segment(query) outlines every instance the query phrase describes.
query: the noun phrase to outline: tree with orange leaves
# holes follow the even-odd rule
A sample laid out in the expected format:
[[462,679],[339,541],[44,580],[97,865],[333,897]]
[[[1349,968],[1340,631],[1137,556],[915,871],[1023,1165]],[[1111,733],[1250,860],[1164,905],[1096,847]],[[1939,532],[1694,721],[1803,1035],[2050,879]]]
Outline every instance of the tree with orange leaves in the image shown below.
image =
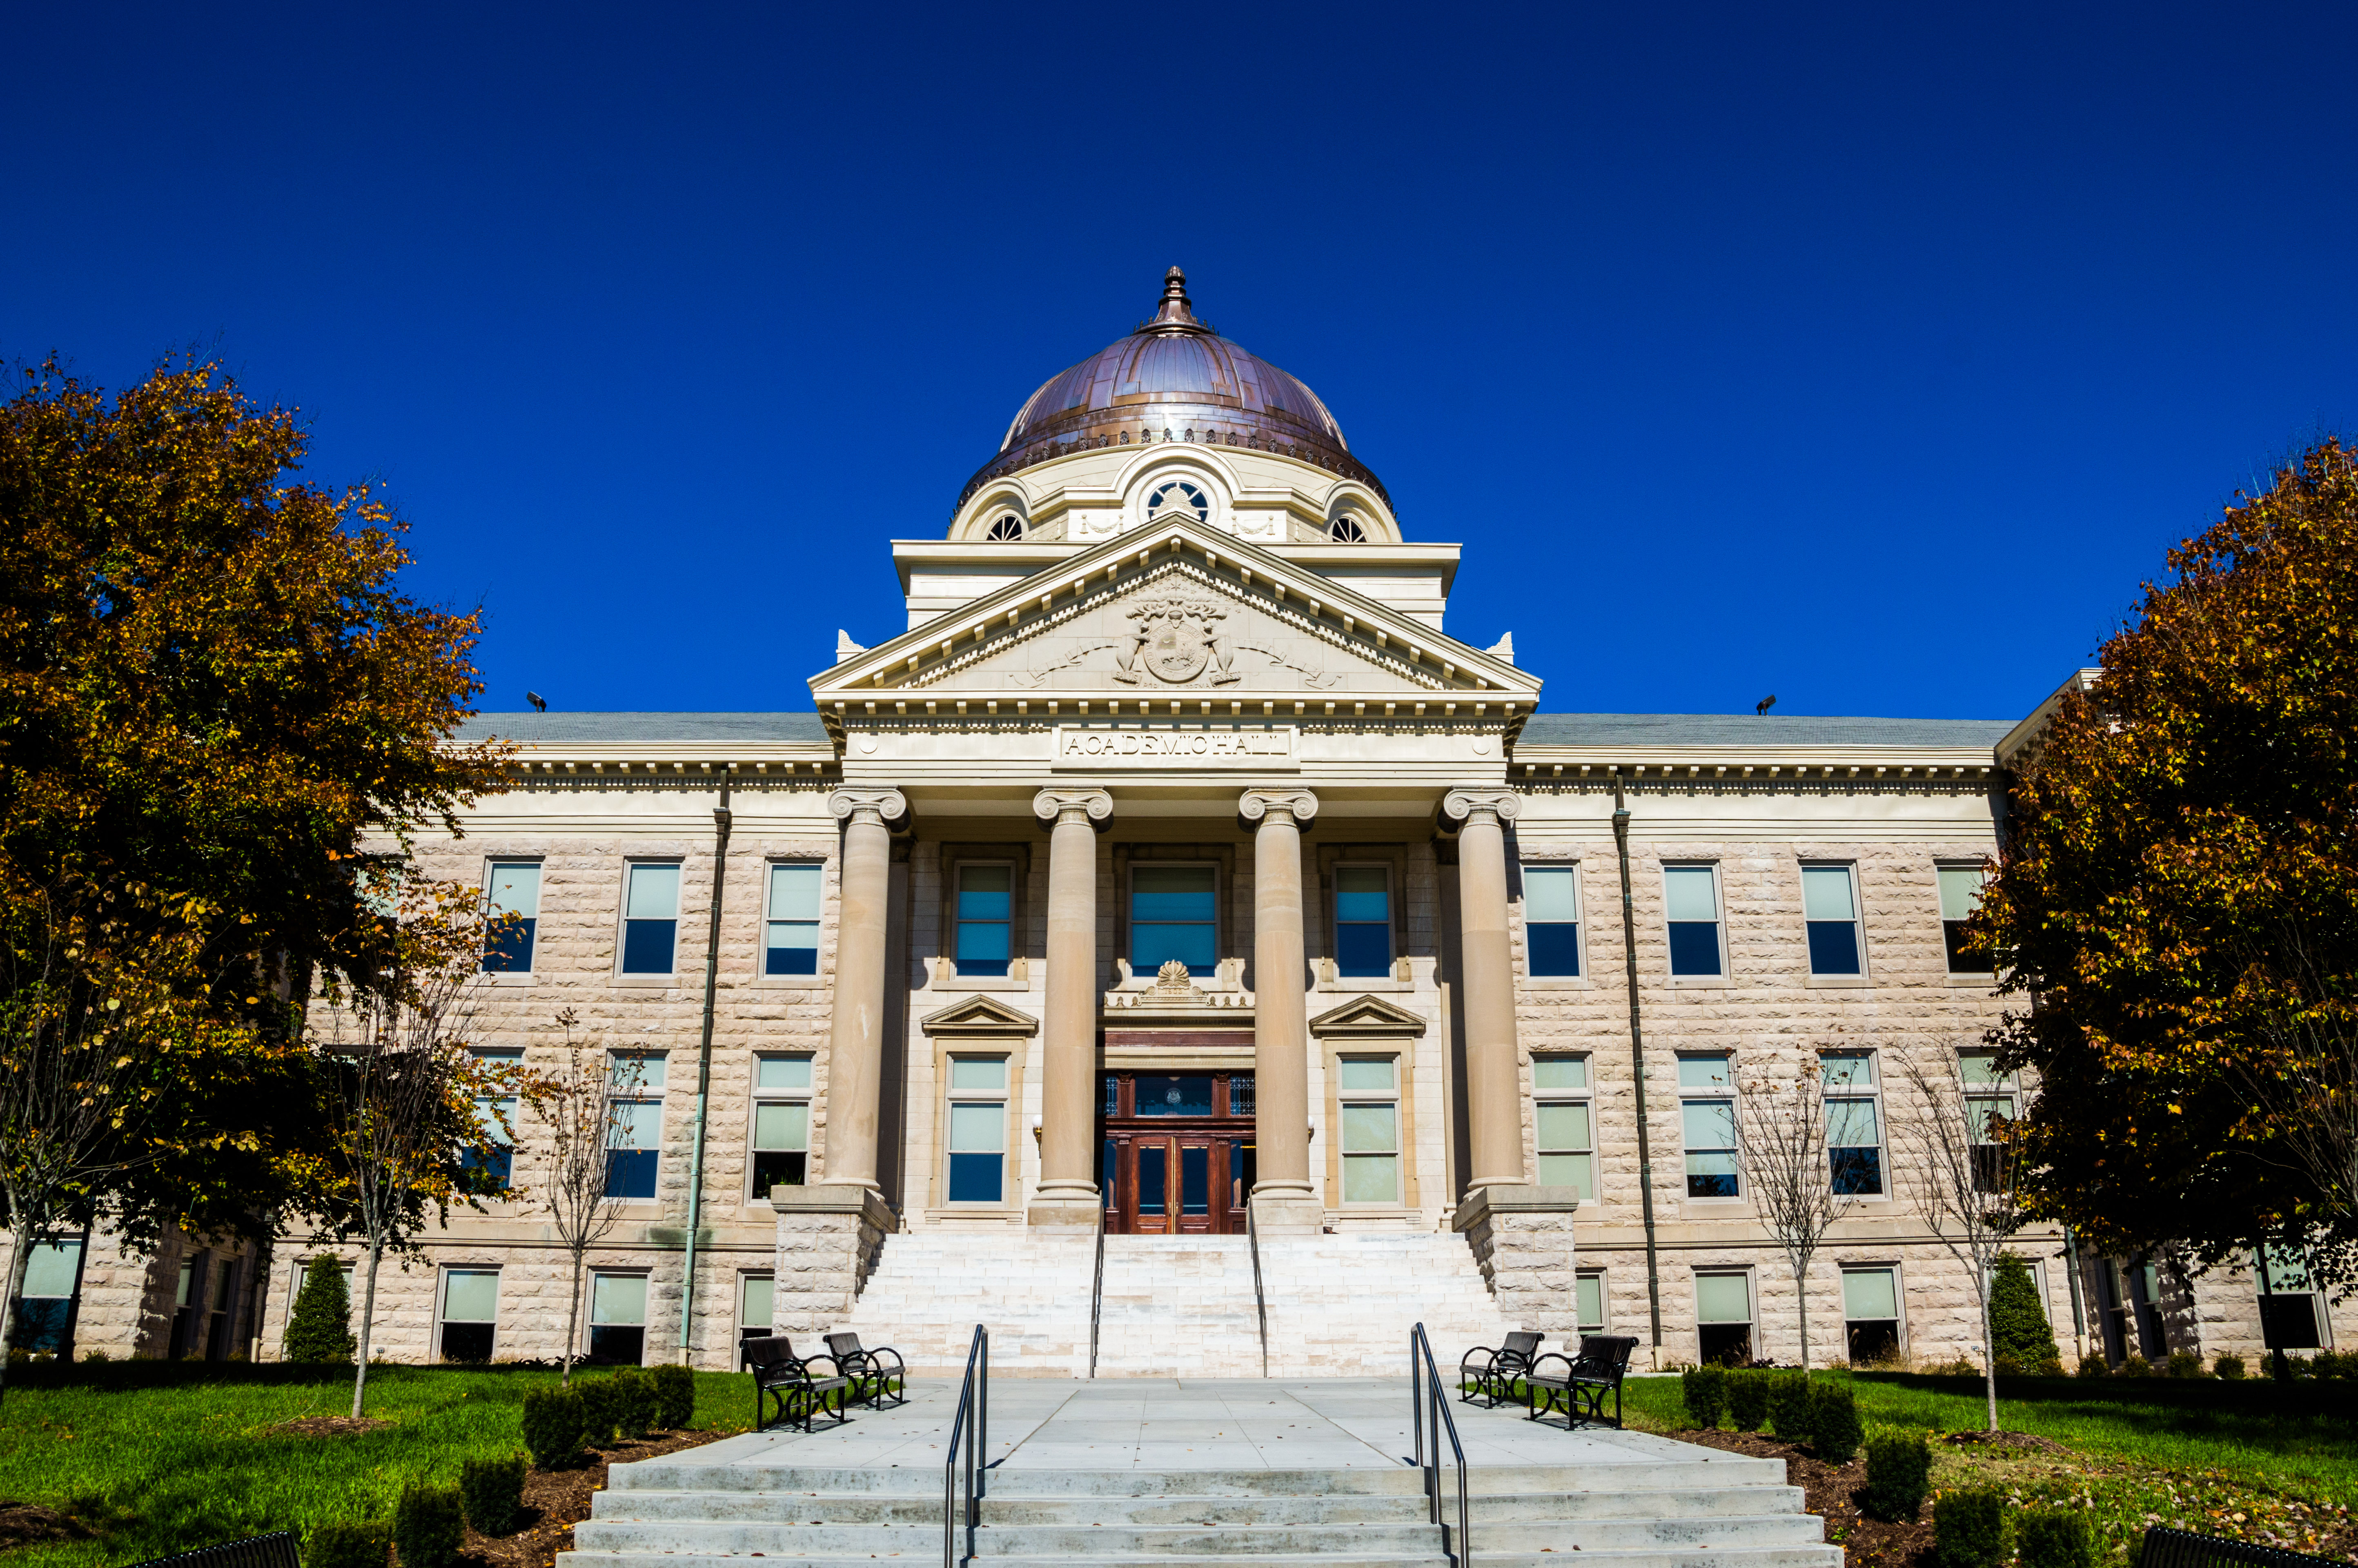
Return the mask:
[[2011,831],[1974,925],[1973,944],[2000,957],[2005,990],[2026,1000],[1996,1035],[2004,1065],[2036,1069],[2040,1092],[2016,1130],[2025,1200],[2115,1255],[2175,1242],[2209,1265],[2263,1243],[2305,1248],[2322,1280],[2358,1281],[2358,450],[2328,439],[2281,470],[2265,493],[2239,496],[2214,527],[2170,553],[2171,581],[2148,588],[2133,619],[2102,650],[2103,675],[2089,692],[2066,697],[2015,784]]

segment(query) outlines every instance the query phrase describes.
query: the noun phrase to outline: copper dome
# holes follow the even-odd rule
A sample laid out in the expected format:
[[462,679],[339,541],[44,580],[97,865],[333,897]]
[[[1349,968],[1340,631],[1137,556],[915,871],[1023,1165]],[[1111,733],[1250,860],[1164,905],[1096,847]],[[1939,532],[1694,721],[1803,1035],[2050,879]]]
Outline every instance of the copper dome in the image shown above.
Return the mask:
[[960,494],[960,505],[989,479],[1076,450],[1103,446],[1185,441],[1271,450],[1365,481],[1382,494],[1382,485],[1350,452],[1339,427],[1322,401],[1303,383],[1222,336],[1194,316],[1182,269],[1173,266],[1156,315],[1122,339],[1051,378],[1027,400],[1010,426],[997,456],[971,479]]

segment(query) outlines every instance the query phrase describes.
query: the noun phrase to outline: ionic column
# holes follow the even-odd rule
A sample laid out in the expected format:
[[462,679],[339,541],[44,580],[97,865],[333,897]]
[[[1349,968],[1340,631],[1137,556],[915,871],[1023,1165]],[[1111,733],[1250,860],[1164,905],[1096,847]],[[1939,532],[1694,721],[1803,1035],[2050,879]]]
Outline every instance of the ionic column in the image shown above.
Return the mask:
[[885,1039],[892,838],[886,822],[906,817],[907,803],[898,790],[860,788],[838,790],[828,798],[829,811],[844,824],[840,860],[840,891],[829,1043],[824,1184],[857,1185],[878,1193],[878,1146]]
[[1027,1223],[1037,1228],[1095,1228],[1102,1201],[1094,1176],[1098,999],[1097,830],[1112,815],[1112,797],[1101,788],[1049,788],[1035,795],[1034,813],[1051,826],[1045,950],[1045,995],[1042,1059],[1041,1181],[1027,1212]]
[[1252,1197],[1256,1227],[1271,1233],[1317,1231],[1325,1208],[1309,1167],[1308,1043],[1301,827],[1315,815],[1315,795],[1300,788],[1263,788],[1246,791],[1238,808],[1245,821],[1255,824],[1254,955],[1257,1176]]
[[1462,824],[1458,840],[1460,940],[1472,1189],[1525,1184],[1514,984],[1508,923],[1508,891],[1504,827],[1519,814],[1518,797],[1509,790],[1451,790],[1443,802],[1444,814]]

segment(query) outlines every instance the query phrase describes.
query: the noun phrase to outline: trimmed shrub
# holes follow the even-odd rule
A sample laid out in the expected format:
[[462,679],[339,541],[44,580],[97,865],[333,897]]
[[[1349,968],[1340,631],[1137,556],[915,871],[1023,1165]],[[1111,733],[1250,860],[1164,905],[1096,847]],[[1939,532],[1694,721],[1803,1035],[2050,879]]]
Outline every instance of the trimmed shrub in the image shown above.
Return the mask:
[[464,1512],[460,1488],[452,1486],[411,1486],[405,1487],[396,1505],[393,1532],[402,1568],[457,1568],[464,1539]]
[[1714,1366],[1695,1368],[1682,1374],[1682,1391],[1690,1421],[1698,1429],[1718,1428],[1726,1405],[1728,1376],[1725,1368]]
[[1736,1429],[1745,1432],[1758,1432],[1767,1418],[1771,1373],[1759,1370],[1740,1370],[1730,1373],[1728,1379],[1728,1403]]
[[1790,1441],[1803,1441],[1809,1437],[1807,1415],[1810,1380],[1805,1374],[1798,1372],[1776,1372],[1764,1375],[1767,1380],[1767,1413],[1777,1435]]
[[2011,1358],[2024,1374],[2061,1376],[2061,1356],[2030,1270],[2021,1256],[2009,1252],[1999,1255],[1993,1266],[1989,1306],[1993,1352],[2005,1374],[2004,1361]]
[[586,1434],[585,1402],[578,1386],[571,1389],[561,1387],[528,1388],[524,1397],[522,1410],[522,1436],[534,1465],[545,1472],[566,1468],[580,1463]]
[[2074,1510],[2031,1508],[2019,1512],[2013,1522],[2020,1568],[2094,1568],[2097,1555],[2086,1515]]
[[2198,1379],[2206,1376],[2200,1355],[2183,1351],[2170,1353],[2168,1359],[2167,1375],[2174,1379]]
[[2078,1366],[2078,1376],[2084,1378],[2108,1377],[2111,1373],[2110,1365],[2101,1354],[2090,1354],[2082,1357]]
[[2006,1515],[2000,1493],[1992,1488],[1974,1488],[1945,1493],[1934,1501],[1936,1555],[1940,1568],[1997,1568],[2007,1554]]
[[652,1375],[656,1408],[655,1425],[666,1430],[680,1430],[688,1427],[694,1419],[695,1379],[693,1369],[684,1365],[670,1364],[654,1368]]
[[287,1361],[319,1363],[352,1362],[358,1343],[350,1327],[350,1298],[344,1273],[338,1259],[324,1255],[314,1257],[307,1267],[282,1342]]
[[643,1440],[654,1423],[656,1410],[655,1390],[652,1380],[644,1370],[623,1368],[612,1374],[615,1423],[619,1435],[627,1440]]
[[1811,1441],[1818,1458],[1834,1466],[1845,1465],[1857,1452],[1863,1434],[1853,1393],[1848,1386],[1829,1381],[1814,1384],[1810,1403]]
[[2127,1356],[2115,1371],[2114,1375],[2125,1378],[2146,1378],[2153,1375],[2151,1367],[2142,1355],[2134,1353]]
[[583,1444],[590,1448],[609,1449],[616,1445],[622,1392],[613,1375],[602,1378],[584,1378],[574,1385],[580,1398],[583,1415]]
[[2358,1351],[2333,1352],[2320,1350],[2312,1359],[2313,1373],[2317,1378],[2344,1380],[2358,1379]]
[[1870,1516],[1889,1522],[1912,1523],[1930,1492],[1929,1475],[1931,1457],[1927,1439],[1920,1433],[1883,1433],[1868,1438],[1866,1444],[1866,1484],[1856,1496],[1862,1507]]
[[2246,1365],[2241,1357],[2223,1356],[2218,1357],[2214,1365],[2214,1375],[2221,1379],[2240,1380],[2246,1377]]
[[517,1528],[528,1461],[523,1454],[502,1457],[470,1459],[463,1462],[459,1484],[467,1520],[480,1534],[493,1537],[507,1535]]
[[302,1559],[306,1568],[387,1568],[394,1538],[392,1525],[382,1521],[340,1521],[315,1525],[303,1547]]

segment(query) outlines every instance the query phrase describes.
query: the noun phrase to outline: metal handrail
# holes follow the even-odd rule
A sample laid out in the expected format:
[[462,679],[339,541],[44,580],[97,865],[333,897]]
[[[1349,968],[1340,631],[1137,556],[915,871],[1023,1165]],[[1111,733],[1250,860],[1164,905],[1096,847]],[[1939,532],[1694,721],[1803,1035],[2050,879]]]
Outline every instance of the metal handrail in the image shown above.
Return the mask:
[[1106,1238],[1103,1205],[1101,1201],[1097,1209],[1097,1232],[1091,1308],[1088,1377],[1092,1379],[1096,1379],[1099,1346],[1105,1246]]
[[1471,1560],[1466,1463],[1450,1407],[1451,1402],[1440,1379],[1423,1324],[1420,1322],[1411,1330],[1410,1347],[1414,1463],[1422,1469],[1431,1523],[1444,1525],[1440,1482],[1440,1437],[1445,1433],[1454,1454],[1457,1476],[1457,1529],[1449,1556],[1461,1568]]
[[[974,1555],[974,1533],[979,1520],[979,1503],[985,1491],[987,1465],[983,1456],[988,1440],[988,1336],[986,1327],[979,1323],[973,1333],[945,1463],[945,1568],[956,1568]],[[962,1458],[966,1486],[965,1522],[966,1550],[962,1557],[957,1551],[959,1509],[957,1493]]]
[[1248,1194],[1245,1206],[1248,1227],[1249,1249],[1251,1260],[1260,1344],[1261,1375],[1265,1379],[1270,1376],[1267,1319],[1260,1258],[1258,1248],[1257,1228],[1250,1197]]

